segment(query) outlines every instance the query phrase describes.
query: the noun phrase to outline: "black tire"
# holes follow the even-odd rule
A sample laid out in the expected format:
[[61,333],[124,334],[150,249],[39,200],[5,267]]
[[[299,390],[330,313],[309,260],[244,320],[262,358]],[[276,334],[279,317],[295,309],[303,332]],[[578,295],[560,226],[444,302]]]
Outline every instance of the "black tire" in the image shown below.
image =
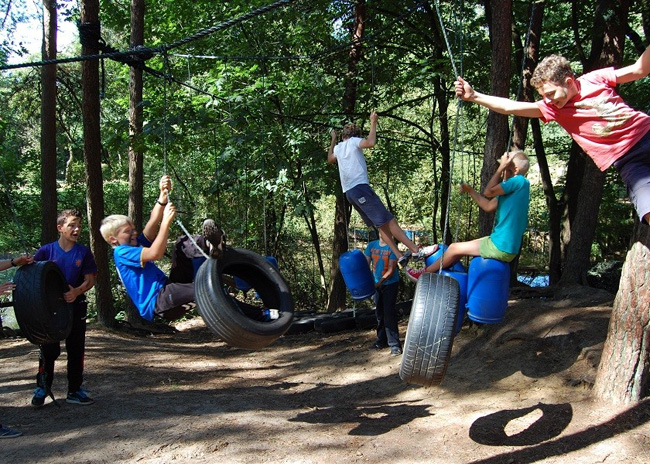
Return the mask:
[[[288,330],[293,320],[293,300],[288,286],[276,268],[263,257],[251,251],[237,248],[226,248],[218,259],[209,259],[200,267],[195,279],[195,287],[197,310],[213,333],[232,346],[249,349],[258,349],[269,345]],[[250,306],[237,300],[228,294],[225,289],[224,275],[242,278],[252,286],[262,301],[265,308],[278,309],[280,314],[278,319],[268,321],[256,320],[248,315]]]
[[460,295],[460,288],[458,282],[451,277],[434,273],[425,273],[419,278],[416,288],[410,315],[404,346],[402,361],[399,374],[401,379],[407,383],[428,387],[440,384],[444,377],[448,365],[455,333],[456,320]]
[[355,329],[356,327],[356,323],[352,313],[343,313],[327,314],[329,315],[315,319],[314,326],[315,330],[320,333],[332,333]]
[[16,288],[13,293],[13,303],[16,319],[23,335],[31,342],[38,345],[57,342],[66,339],[72,329],[72,306],[65,301],[62,294],[69,290],[64,275],[56,264],[50,261],[42,261],[19,267],[14,277]]

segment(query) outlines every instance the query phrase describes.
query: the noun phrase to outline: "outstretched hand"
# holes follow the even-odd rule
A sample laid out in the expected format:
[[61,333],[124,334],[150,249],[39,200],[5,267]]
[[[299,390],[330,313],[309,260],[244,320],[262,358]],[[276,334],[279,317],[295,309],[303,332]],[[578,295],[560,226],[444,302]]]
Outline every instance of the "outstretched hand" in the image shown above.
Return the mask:
[[466,193],[470,193],[473,189],[470,185],[464,182],[461,182],[460,185],[460,192],[461,194]]

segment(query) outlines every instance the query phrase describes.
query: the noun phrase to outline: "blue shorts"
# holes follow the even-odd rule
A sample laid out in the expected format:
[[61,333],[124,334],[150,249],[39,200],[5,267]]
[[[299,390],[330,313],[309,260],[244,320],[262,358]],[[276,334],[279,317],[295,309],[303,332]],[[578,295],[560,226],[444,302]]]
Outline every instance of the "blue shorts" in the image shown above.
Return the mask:
[[382,227],[395,217],[389,212],[380,199],[368,184],[359,184],[345,192],[346,198],[360,214],[365,224],[369,227]]
[[629,197],[641,221],[646,214],[650,213],[650,130],[640,141],[621,158],[614,162],[614,166],[619,172],[626,186]]

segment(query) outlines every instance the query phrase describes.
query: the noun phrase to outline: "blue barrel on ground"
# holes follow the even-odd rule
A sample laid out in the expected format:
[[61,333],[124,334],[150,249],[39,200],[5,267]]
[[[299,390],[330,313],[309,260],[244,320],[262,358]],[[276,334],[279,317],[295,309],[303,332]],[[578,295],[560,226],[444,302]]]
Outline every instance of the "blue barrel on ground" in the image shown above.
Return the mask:
[[472,320],[479,323],[493,324],[503,322],[508,302],[509,290],[509,278],[510,270],[509,263],[493,259],[484,259],[480,257],[476,257],[471,260],[468,273],[467,296],[467,316]]
[[374,279],[371,271],[365,256],[360,250],[354,250],[343,253],[339,259],[339,266],[345,283],[353,299],[358,300],[363,300],[374,295],[375,291]]
[[[442,243],[438,245],[438,250],[434,253],[425,258],[425,264],[427,267],[434,263],[442,254],[443,252],[447,250],[448,246]],[[450,271],[465,273],[466,270],[462,263],[459,261],[452,266],[449,270]]]
[[[246,292],[252,288],[246,281],[238,277],[234,277],[234,281],[237,289],[241,291]],[[277,269],[278,267],[277,259],[275,257],[271,256],[266,256],[265,259],[270,263]]]
[[440,274],[449,276],[453,278],[458,281],[460,289],[460,294],[458,311],[456,327],[456,335],[460,332],[467,310],[466,304],[467,300],[468,273],[464,272],[459,272],[451,270],[442,270]]

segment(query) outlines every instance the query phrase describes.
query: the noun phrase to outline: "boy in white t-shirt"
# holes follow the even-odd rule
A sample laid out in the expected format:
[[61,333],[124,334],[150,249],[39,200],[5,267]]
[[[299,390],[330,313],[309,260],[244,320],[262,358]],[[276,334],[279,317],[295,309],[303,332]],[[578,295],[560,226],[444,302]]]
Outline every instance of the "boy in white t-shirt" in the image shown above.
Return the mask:
[[[337,144],[337,134],[335,130],[331,130],[331,144],[329,148],[327,161],[331,164],[338,163],[340,177],[342,189],[347,199],[359,213],[367,226],[377,228],[382,238],[389,246],[398,259],[398,267],[403,268],[410,259],[420,260],[426,257],[426,249],[420,249],[408,238],[395,219],[369,185],[366,162],[362,149],[373,148],[376,142],[376,129],[378,116],[375,110],[370,115],[371,128],[367,138],[361,138],[361,131],[358,125],[350,123],[344,126],[341,135],[342,141]],[[394,242],[393,237],[404,244],[409,249],[405,254],[401,253]]]

